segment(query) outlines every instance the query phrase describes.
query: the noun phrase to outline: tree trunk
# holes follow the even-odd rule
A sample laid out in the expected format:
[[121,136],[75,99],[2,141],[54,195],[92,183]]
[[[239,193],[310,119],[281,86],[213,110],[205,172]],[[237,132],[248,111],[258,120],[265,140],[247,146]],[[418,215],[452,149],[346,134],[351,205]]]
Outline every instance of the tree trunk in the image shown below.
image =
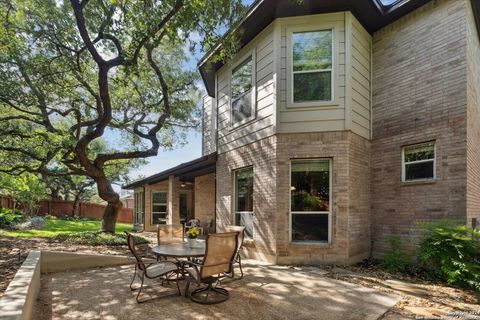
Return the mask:
[[114,233],[115,229],[116,221],[119,213],[122,208],[122,202],[120,201],[120,197],[118,193],[116,193],[111,184],[105,176],[101,176],[95,180],[97,184],[98,193],[101,198],[108,203],[103,215],[102,224],[102,231],[105,232]]
[[103,232],[107,232],[114,233],[115,231],[115,227],[117,218],[119,213],[123,206],[121,200],[116,200],[118,201],[109,202],[105,210],[103,215],[102,226],[102,230]]
[[80,195],[78,194],[76,194],[74,198],[72,212],[72,217],[76,215],[77,215],[78,211],[78,208],[80,200]]

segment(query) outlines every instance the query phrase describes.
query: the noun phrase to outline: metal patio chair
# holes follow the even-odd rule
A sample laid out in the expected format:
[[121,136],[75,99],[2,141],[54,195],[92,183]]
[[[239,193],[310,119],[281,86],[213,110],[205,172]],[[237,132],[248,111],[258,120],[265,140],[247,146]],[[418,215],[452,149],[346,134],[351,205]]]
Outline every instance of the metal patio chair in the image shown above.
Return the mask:
[[[225,289],[218,286],[219,280],[229,275],[232,271],[232,266],[237,248],[238,232],[226,232],[207,235],[206,242],[206,250],[204,259],[200,262],[187,261],[183,263],[183,270],[187,272],[185,291],[185,296],[190,298],[192,301],[203,304],[214,304],[226,301],[229,297],[229,292]],[[198,286],[205,284],[205,286],[195,289],[190,293],[189,287],[192,282]]]
[[165,244],[179,243],[183,243],[184,241],[184,226],[180,224],[173,224],[171,225],[158,225],[157,228],[157,241],[158,245]]
[[[234,264],[238,264],[240,270],[241,276],[237,279],[243,279],[244,274],[243,272],[240,251],[242,249],[245,235],[245,227],[243,226],[227,226],[226,228],[225,226],[225,231],[230,232],[238,232],[237,247],[236,253],[234,259]],[[234,267],[232,267],[231,279],[232,278],[234,278]]]
[[[176,274],[176,282],[178,294],[181,295],[178,280],[179,282],[179,273],[180,271],[176,262],[172,261],[161,261],[149,260],[148,262],[141,257],[138,253],[135,244],[134,237],[129,233],[127,233],[127,240],[128,246],[131,252],[135,259],[135,272],[130,285],[130,290],[138,290],[136,298],[137,303],[141,303],[149,300],[139,300],[140,294],[143,288],[145,278],[152,279],[157,279],[157,278],[164,280],[172,280],[168,278],[171,274]],[[137,276],[141,282],[140,287],[134,288],[133,285]]]

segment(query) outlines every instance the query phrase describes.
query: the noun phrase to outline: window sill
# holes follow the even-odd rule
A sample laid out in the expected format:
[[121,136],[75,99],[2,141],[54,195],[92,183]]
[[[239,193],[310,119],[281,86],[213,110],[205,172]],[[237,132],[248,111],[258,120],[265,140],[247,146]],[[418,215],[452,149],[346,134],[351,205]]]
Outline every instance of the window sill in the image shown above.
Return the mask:
[[316,246],[326,248],[328,248],[332,247],[332,243],[320,242],[289,242],[289,245],[296,246]]
[[229,131],[232,132],[242,128],[245,127],[250,124],[257,119],[253,116],[249,118],[240,122],[233,124],[230,125]]
[[408,186],[425,185],[434,184],[438,181],[435,179],[427,179],[429,180],[425,180],[407,181],[402,181],[401,184],[403,186]]
[[301,102],[295,103],[291,102],[287,104],[287,109],[293,109],[312,108],[318,107],[321,108],[327,108],[329,107],[336,108],[340,105],[338,101],[332,100],[334,101],[319,101],[305,102]]

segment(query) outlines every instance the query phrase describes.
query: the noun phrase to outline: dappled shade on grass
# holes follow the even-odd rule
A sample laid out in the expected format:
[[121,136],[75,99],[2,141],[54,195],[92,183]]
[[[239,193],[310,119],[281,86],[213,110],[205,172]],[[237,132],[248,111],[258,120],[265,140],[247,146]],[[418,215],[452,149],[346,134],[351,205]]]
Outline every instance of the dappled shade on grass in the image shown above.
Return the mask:
[[[101,229],[101,221],[90,220],[88,221],[71,221],[56,219],[46,219],[46,224],[40,229],[18,230],[0,230],[0,235],[9,237],[28,238],[48,238],[68,243],[88,245],[126,245],[126,235],[123,233],[132,229],[132,225],[119,223],[116,224],[116,234],[110,234],[99,232]],[[141,237],[137,237],[136,242],[142,244],[149,241]]]

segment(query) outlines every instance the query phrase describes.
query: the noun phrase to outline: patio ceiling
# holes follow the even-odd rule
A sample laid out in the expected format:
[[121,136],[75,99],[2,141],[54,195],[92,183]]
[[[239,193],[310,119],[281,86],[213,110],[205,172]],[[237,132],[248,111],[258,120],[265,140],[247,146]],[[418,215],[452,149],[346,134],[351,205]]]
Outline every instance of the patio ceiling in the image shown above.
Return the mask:
[[126,185],[121,188],[126,189],[131,189],[145,185],[152,184],[168,179],[168,177],[172,175],[178,177],[182,181],[187,182],[193,182],[195,177],[216,172],[216,160],[217,154],[212,152],[212,154],[201,157],[185,163],[183,163],[177,166],[146,178],[136,181],[130,184]]
[[[251,6],[249,10],[241,22],[239,28],[228,31],[235,32],[242,29],[240,40],[241,47],[250,41],[276,18],[317,14],[346,11],[350,11],[360,22],[365,28],[371,34],[430,1],[430,0],[326,0],[303,0],[301,5],[289,0],[257,0]],[[215,97],[215,72],[223,66],[223,62],[209,63],[210,59],[220,50],[221,45],[219,43],[215,48],[204,56],[199,62],[198,67],[208,93],[211,97]],[[476,0],[471,0],[478,30],[480,30],[480,1]]]

